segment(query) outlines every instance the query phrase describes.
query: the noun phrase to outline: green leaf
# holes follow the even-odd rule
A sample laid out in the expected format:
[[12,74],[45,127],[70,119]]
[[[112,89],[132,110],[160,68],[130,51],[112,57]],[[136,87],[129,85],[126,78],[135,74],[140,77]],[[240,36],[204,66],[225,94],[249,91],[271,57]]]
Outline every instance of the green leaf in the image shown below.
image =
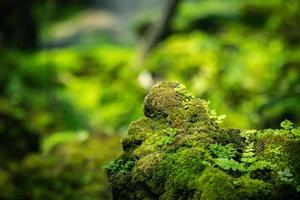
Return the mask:
[[295,137],[300,137],[300,128],[295,128],[297,129],[292,129],[291,132]]
[[225,170],[230,170],[230,169],[234,171],[245,171],[245,169],[243,165],[236,161],[232,159],[222,158],[217,158],[216,160],[215,158],[215,163],[221,168]]
[[290,121],[286,119],[287,120],[282,121],[280,125],[282,128],[288,130],[293,128],[293,123]]
[[224,146],[223,146],[219,144],[212,144],[211,146],[210,144],[209,150],[213,157],[222,158],[228,158],[228,159],[232,158],[236,155],[237,151],[233,144],[228,144]]
[[293,175],[290,171],[290,170],[291,169],[287,168],[285,169],[283,170],[285,171],[278,171],[278,173],[280,180],[284,181],[285,182],[290,182],[288,183],[294,182]]
[[250,171],[260,170],[269,169],[273,169],[277,166],[276,165],[270,162],[263,160],[259,160],[261,161],[254,162],[250,167],[249,166],[247,170]]

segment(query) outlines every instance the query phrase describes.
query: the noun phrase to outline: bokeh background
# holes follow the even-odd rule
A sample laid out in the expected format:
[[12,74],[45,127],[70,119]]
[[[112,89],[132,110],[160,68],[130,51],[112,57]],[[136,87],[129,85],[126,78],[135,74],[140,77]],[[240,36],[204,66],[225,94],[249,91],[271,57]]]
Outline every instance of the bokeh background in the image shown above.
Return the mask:
[[118,156],[121,152],[120,139],[126,132],[129,124],[143,115],[142,108],[143,99],[150,87],[156,82],[162,80],[176,80],[182,82],[197,96],[210,102],[210,108],[220,114],[227,114],[222,126],[245,128],[278,128],[281,121],[288,119],[300,125],[300,0],[294,0],[164,0],[29,0],[25,1],[13,0],[0,0],[0,199],[7,200],[31,199],[36,200],[79,199],[86,200],[111,199],[110,190],[105,173],[105,165]]

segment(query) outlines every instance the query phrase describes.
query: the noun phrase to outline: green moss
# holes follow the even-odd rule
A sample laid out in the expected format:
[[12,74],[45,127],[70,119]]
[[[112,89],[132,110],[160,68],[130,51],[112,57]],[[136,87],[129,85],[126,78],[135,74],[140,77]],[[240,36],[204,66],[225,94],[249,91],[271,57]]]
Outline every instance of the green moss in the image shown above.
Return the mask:
[[107,169],[112,172],[127,171],[133,168],[134,164],[134,161],[130,160],[127,160],[127,161],[120,158],[121,159],[118,159],[114,161],[110,164],[106,166],[103,167],[106,169]]
[[300,139],[290,139],[286,141],[285,149],[287,153],[288,160],[289,166],[291,166],[293,174],[294,174],[296,182],[300,185],[300,148]]
[[238,195],[239,199],[266,199],[264,200],[270,199],[274,199],[274,197],[272,193],[272,185],[263,181],[256,179],[252,179],[248,177],[242,177],[242,178],[235,182],[237,193],[237,197]]
[[197,182],[198,190],[201,191],[201,195],[199,199],[211,200],[222,199],[238,199],[235,194],[235,188],[233,182],[235,180],[225,173],[217,169],[213,168],[207,168],[198,179]]
[[182,89],[180,93],[175,91],[176,88],[180,87],[180,84],[176,82],[166,82],[162,84],[160,83],[154,86],[146,97],[144,103],[144,113],[146,117],[155,118],[167,117],[172,111],[174,108],[179,107],[182,103],[184,99],[184,95],[182,93]]
[[[203,100],[193,97],[183,86],[176,82],[160,82],[151,89],[144,102],[144,111],[145,117],[132,123],[129,128],[128,133],[122,141],[124,152],[109,168],[108,177],[112,185],[113,197],[117,199],[202,199],[212,200],[217,199],[280,199],[282,196],[280,191],[285,191],[290,199],[298,199],[300,194],[296,191],[299,186],[299,139],[296,139],[290,123],[284,122],[284,129],[274,130],[243,130],[231,128],[226,129],[219,127],[216,116],[208,108],[208,104]],[[291,175],[286,179],[284,171],[287,167]]]
[[188,92],[186,88],[181,84],[180,84],[173,90],[182,96],[184,101],[188,102],[189,101],[195,98],[190,92]]
[[150,133],[151,131],[151,122],[149,119],[145,118],[144,118],[137,121],[131,123],[128,131],[128,135],[124,138],[123,137],[122,142],[123,150],[126,151],[129,149],[134,148],[140,145],[147,137],[147,133]]
[[196,182],[198,175],[210,164],[205,161],[207,156],[208,158],[207,152],[200,148],[189,148],[183,149],[178,151],[174,153],[167,154],[165,158],[156,169],[153,174],[156,180],[163,182],[157,182],[156,185],[160,184],[162,188],[164,188],[163,192],[161,195],[163,199],[177,199],[185,197],[184,191],[190,191],[190,193],[196,189]]

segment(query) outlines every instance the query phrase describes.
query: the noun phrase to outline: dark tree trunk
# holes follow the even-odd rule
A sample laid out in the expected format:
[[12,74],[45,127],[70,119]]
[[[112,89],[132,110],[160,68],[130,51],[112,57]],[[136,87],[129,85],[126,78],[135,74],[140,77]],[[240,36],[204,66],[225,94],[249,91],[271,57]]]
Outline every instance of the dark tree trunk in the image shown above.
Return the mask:
[[182,0],[167,0],[163,15],[160,21],[157,22],[152,29],[150,29],[149,33],[146,39],[144,46],[142,50],[141,61],[142,61],[146,58],[148,54],[158,43],[164,39],[170,34],[172,21],[176,13],[178,6]]

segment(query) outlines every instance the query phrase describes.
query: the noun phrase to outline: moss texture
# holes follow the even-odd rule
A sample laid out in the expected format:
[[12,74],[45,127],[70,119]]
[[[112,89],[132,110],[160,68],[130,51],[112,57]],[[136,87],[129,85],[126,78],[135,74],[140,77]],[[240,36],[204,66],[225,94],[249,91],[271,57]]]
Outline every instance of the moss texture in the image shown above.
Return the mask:
[[122,140],[124,153],[107,167],[108,178],[111,184],[114,199],[201,199],[209,200],[220,199],[300,199],[299,165],[300,161],[299,140],[299,128],[293,128],[283,123],[282,129],[274,130],[244,130],[229,128],[221,128],[217,117],[208,108],[208,104],[204,101],[195,97],[186,90],[184,86],[177,82],[160,82],[151,89],[144,102],[144,111],[145,117],[134,122],[130,125],[127,136]]

